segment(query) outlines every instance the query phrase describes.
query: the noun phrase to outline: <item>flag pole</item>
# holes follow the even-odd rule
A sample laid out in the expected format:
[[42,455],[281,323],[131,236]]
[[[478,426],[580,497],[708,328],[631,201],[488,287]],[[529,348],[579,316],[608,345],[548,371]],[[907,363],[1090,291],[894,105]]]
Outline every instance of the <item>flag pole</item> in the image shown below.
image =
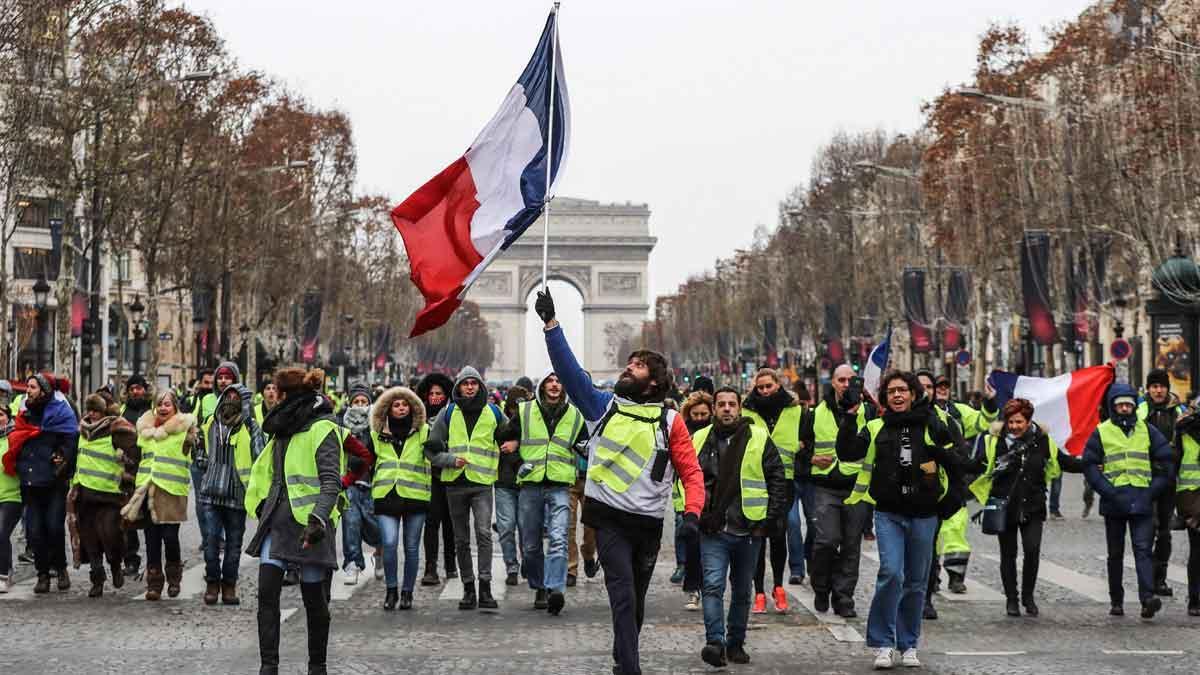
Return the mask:
[[556,61],[558,45],[557,38],[557,15],[560,3],[556,1],[553,5],[552,13],[554,20],[551,39],[551,54],[550,83],[548,107],[548,124],[546,174],[544,202],[544,219],[542,281],[543,291],[548,292],[548,252],[550,221],[550,194],[553,166],[553,144],[555,85],[557,77],[557,66]]

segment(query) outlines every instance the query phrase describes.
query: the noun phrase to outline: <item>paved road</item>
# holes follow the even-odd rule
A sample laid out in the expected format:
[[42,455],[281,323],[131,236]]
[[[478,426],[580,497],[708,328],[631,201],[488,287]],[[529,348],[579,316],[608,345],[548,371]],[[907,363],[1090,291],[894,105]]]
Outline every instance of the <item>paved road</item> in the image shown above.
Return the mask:
[[[1048,522],[1038,596],[1043,615],[1037,619],[1009,619],[999,596],[998,550],[994,539],[972,530],[971,590],[966,596],[937,599],[942,618],[927,624],[921,651],[925,672],[974,674],[1003,673],[1193,673],[1200,650],[1200,620],[1185,616],[1186,543],[1177,540],[1171,579],[1176,596],[1154,622],[1141,622],[1131,599],[1124,619],[1107,616],[1102,522],[1096,517],[1080,520],[1080,477],[1068,476],[1063,496],[1067,520]],[[183,598],[150,603],[137,599],[144,588],[137,580],[99,600],[88,600],[85,569],[75,573],[71,591],[34,598],[29,566],[21,567],[22,581],[15,594],[0,597],[0,673],[164,673],[254,673],[257,666],[253,561],[246,564],[242,607],[204,607],[199,599],[202,583],[196,526],[189,522],[183,530],[188,565]],[[610,672],[610,622],[602,579],[585,580],[568,594],[568,607],[558,619],[532,609],[532,591],[500,586],[499,612],[461,612],[455,609],[461,586],[418,588],[415,611],[386,613],[381,610],[383,583],[367,576],[357,587],[346,586],[335,576],[331,673],[542,673],[590,675]],[[748,646],[754,663],[728,670],[741,673],[868,673],[870,658],[861,641],[876,569],[873,545],[867,544],[857,602],[862,618],[844,624],[806,610],[808,587],[788,587],[794,609],[789,615],[753,616]],[[643,640],[643,663],[646,673],[700,673],[713,671],[697,658],[704,641],[701,615],[683,610],[684,596],[667,580],[674,562],[668,535],[651,591]],[[304,673],[304,613],[297,589],[285,589],[282,605],[288,614],[283,641],[284,672]],[[1136,598],[1131,570],[1127,578],[1127,598]]]

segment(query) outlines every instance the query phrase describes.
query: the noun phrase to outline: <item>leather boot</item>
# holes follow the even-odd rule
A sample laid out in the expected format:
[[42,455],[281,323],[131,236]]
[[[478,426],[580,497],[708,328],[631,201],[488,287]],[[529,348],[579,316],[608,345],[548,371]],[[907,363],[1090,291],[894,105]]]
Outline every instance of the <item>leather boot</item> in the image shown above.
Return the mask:
[[479,582],[479,591],[478,604],[480,609],[498,609],[498,604],[491,594],[490,584],[490,580],[481,580]]
[[390,611],[395,610],[399,597],[397,588],[391,587],[393,588],[387,588],[385,598],[383,605],[383,609],[386,611]]
[[330,614],[324,588],[324,583],[305,583],[301,582],[301,593],[306,611],[308,638],[308,672],[312,675],[323,675],[326,671],[326,663],[330,621]]
[[49,592],[50,588],[50,578],[48,574],[42,573],[37,574],[37,580],[35,584],[33,592],[36,594],[44,594]]
[[237,586],[236,582],[221,582],[221,601],[223,605],[235,606],[240,605],[240,599],[238,598],[236,590]]
[[152,567],[148,567],[146,571],[146,589],[145,599],[149,601],[155,601],[160,600],[165,580],[162,570]]
[[113,587],[118,590],[124,586],[125,576],[123,567],[120,561],[118,561],[110,565]]
[[210,580],[206,582],[206,588],[203,597],[203,601],[205,605],[216,605],[221,586],[219,582]]
[[106,577],[103,567],[97,566],[90,571],[90,576],[91,587],[88,593],[88,598],[102,598],[104,585]]
[[399,608],[402,610],[411,610],[413,605],[413,591],[401,591],[400,595]]
[[64,592],[70,589],[71,584],[67,568],[64,567],[57,570],[57,588],[60,592]]
[[435,586],[439,584],[440,580],[437,574],[436,563],[431,565],[427,564],[425,569],[425,573],[420,582],[422,586]]
[[463,596],[458,605],[460,610],[472,610],[477,608],[477,600],[474,582],[463,582]]
[[183,572],[183,566],[182,562],[175,562],[165,564],[165,573],[168,597],[174,598],[179,595],[181,590],[180,585]]
[[257,621],[260,656],[260,675],[274,675],[278,674],[280,627],[280,596],[284,571],[273,565],[263,563],[259,568]]

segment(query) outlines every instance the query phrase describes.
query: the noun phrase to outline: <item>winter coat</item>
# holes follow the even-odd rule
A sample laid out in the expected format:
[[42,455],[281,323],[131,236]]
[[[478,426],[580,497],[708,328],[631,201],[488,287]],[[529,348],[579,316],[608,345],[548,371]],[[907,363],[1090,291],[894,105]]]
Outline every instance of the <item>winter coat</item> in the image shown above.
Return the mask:
[[[1005,435],[996,440],[996,455],[990,496],[1009,498],[1007,513],[1010,523],[1037,521],[1045,521],[1047,516],[1047,488],[1046,471],[1052,452],[1061,471],[1072,473],[1083,473],[1082,461],[1060,450],[1036,424],[1031,426],[1026,435],[1012,443]],[[980,436],[979,453],[977,457],[984,466],[972,468],[986,469],[986,458],[984,444],[991,434]]]
[[[398,399],[406,400],[410,407],[411,423],[408,436],[419,433],[426,423],[425,408],[419,397],[411,389],[404,387],[393,387],[382,393],[371,409],[370,430],[379,436],[380,443],[391,444],[398,458],[402,453],[406,439],[395,438],[390,431],[388,421],[390,408],[393,402]],[[399,518],[406,514],[429,512],[429,502],[402,497],[393,490],[385,498],[374,500],[374,514]]]
[[[1192,439],[1200,442],[1200,415],[1193,413],[1179,419],[1174,445],[1175,469],[1177,475],[1182,462],[1183,448],[1183,439],[1185,435],[1190,435]],[[1174,496],[1178,513],[1181,519],[1194,522],[1200,528],[1200,490],[1177,491]]]
[[[1150,442],[1149,454],[1152,471],[1152,478],[1149,488],[1143,488],[1132,485],[1114,486],[1104,474],[1105,452],[1101,442],[1099,429],[1093,431],[1086,444],[1083,456],[1084,472],[1088,483],[1100,496],[1100,512],[1101,516],[1118,518],[1148,516],[1153,515],[1153,501],[1170,487],[1174,474],[1173,451],[1167,439],[1152,425],[1147,425]],[[1114,383],[1110,387],[1106,397],[1106,408],[1110,419],[1116,419],[1112,401],[1119,397],[1134,397],[1134,391],[1128,384]]]
[[[80,436],[82,440],[91,441],[111,436],[113,445],[118,451],[118,457],[125,469],[121,483],[123,491],[118,494],[95,491],[81,484],[75,487],[76,502],[79,507],[90,504],[124,505],[132,491],[132,487],[136,472],[136,458],[140,456],[140,452],[137,448],[137,434],[134,426],[118,414],[119,410],[112,406],[109,411],[109,415],[93,424],[80,422]],[[132,471],[130,471],[130,458],[134,458]]]
[[[186,522],[188,518],[188,495],[177,496],[161,489],[151,481],[136,489],[122,513],[129,529],[142,529],[154,524],[173,524]],[[150,439],[159,440],[175,434],[187,434],[182,449],[183,454],[190,457],[197,441],[196,419],[192,414],[178,412],[162,424],[155,426],[155,411],[148,411],[138,420],[136,428],[139,439]]]
[[[22,486],[45,487],[57,484],[65,484],[73,473],[78,445],[78,421],[65,398],[60,393],[53,393],[43,406],[27,406],[16,418],[13,429],[9,436],[9,446],[4,463],[6,472],[19,477]],[[56,455],[64,460],[58,465],[53,461]]]
[[760,528],[770,529],[786,516],[790,506],[791,489],[779,453],[773,442],[768,438],[763,452],[762,467],[768,493],[767,517],[761,521],[748,521],[742,511],[741,498],[741,466],[751,434],[752,421],[748,418],[740,418],[724,450],[720,450],[721,441],[716,426],[712,428],[698,454],[698,460],[704,476],[705,504],[700,516],[700,526],[705,533],[712,534],[728,529],[732,532],[748,534]]

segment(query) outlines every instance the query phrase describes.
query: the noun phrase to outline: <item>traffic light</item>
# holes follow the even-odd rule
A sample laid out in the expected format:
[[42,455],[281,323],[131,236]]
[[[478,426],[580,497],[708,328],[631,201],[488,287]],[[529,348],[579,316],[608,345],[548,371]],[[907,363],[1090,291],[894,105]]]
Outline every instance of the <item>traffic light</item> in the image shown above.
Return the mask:
[[89,352],[95,343],[94,332],[94,323],[89,319],[85,319],[82,321],[81,332],[81,341],[82,347],[85,352]]
[[850,364],[853,370],[856,374],[861,372],[862,366],[862,362],[861,351],[859,345],[859,340],[856,338],[850,338]]

